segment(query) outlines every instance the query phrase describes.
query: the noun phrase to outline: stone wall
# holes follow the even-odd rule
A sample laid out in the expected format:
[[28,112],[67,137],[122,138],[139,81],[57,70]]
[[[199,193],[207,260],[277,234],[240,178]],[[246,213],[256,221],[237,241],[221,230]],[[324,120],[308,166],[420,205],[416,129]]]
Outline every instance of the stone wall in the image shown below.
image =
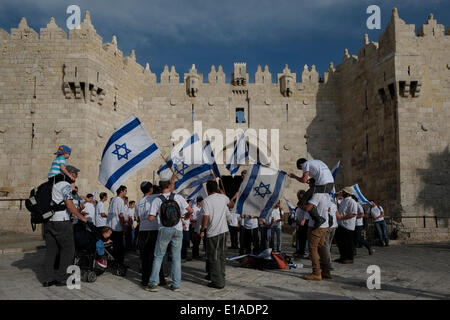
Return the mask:
[[[299,173],[295,166],[296,158],[303,157],[321,159],[331,168],[341,159],[341,164],[336,183],[338,189],[358,182],[366,197],[374,199],[384,207],[387,215],[398,217],[426,215],[448,216],[449,206],[446,196],[449,192],[449,75],[449,33],[430,16],[427,23],[415,33],[414,26],[406,25],[394,8],[391,21],[377,43],[364,36],[362,46],[357,55],[351,55],[346,49],[341,63],[335,67],[331,62],[328,71],[320,77],[314,65],[291,70],[288,65],[275,75],[268,68],[259,66],[255,75],[248,75],[245,62],[235,63],[233,73],[226,76],[221,66],[212,66],[208,75],[199,74],[194,66],[184,74],[184,82],[174,66],[166,66],[159,78],[152,72],[148,63],[144,67],[137,63],[134,50],[127,57],[119,50],[116,36],[108,44],[96,33],[88,11],[80,29],[65,33],[52,19],[39,33],[28,27],[25,17],[10,33],[0,29],[0,176],[0,198],[22,198],[27,196],[30,189],[45,180],[57,146],[65,143],[73,149],[69,162],[82,170],[77,183],[82,193],[107,191],[97,180],[102,150],[112,132],[133,113],[139,118],[165,156],[177,142],[172,139],[173,130],[183,128],[193,132],[195,121],[202,121],[203,138],[211,137],[216,156],[225,161],[227,157],[224,151],[227,141],[217,144],[210,129],[219,129],[225,137],[227,129],[269,129],[267,157],[271,158],[270,129],[279,129],[279,165],[282,170]],[[156,171],[162,161],[156,160],[126,181],[130,199],[139,198],[139,181],[157,179]],[[294,203],[296,191],[307,186],[288,178],[284,195]],[[413,219],[402,219],[403,226],[409,230],[422,227]],[[236,123],[236,108],[244,109],[245,123]],[[0,208],[18,206],[12,202],[0,202]],[[443,219],[442,226],[448,229],[448,220]],[[219,165],[221,172],[226,175],[225,165]],[[410,237],[420,234],[408,231]]]

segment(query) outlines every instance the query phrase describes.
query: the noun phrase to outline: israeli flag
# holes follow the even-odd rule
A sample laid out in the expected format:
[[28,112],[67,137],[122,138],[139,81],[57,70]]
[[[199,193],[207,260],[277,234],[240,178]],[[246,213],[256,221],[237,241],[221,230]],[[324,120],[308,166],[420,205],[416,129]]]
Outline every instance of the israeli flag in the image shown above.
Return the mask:
[[226,163],[226,167],[230,172],[233,177],[237,172],[238,171],[241,164],[245,164],[245,162],[248,158],[248,151],[245,138],[245,134],[243,132],[238,139],[238,140],[234,148],[233,153]]
[[[335,165],[331,171],[334,181],[336,181],[337,172],[340,164],[340,159],[336,165]],[[333,187],[332,191],[330,193],[331,196],[335,199],[337,195],[336,194],[335,187]]]
[[285,198],[283,199],[285,200],[290,212],[293,213],[297,212],[296,211],[296,208],[290,201]]
[[266,216],[278,201],[281,198],[286,179],[286,172],[277,170],[260,164],[253,164],[250,170],[250,174],[247,174],[241,185],[236,203],[236,212],[239,214],[248,214],[260,216],[261,218],[265,218]]
[[370,204],[370,200],[369,202],[363,195],[358,185],[359,184],[354,184],[351,188],[353,189],[354,193],[354,195],[358,198],[358,202],[362,203],[363,204]]
[[221,177],[217,164],[215,160],[214,153],[212,149],[211,144],[209,140],[207,140],[204,146],[204,163],[211,165],[213,171],[216,177],[220,178]]
[[154,159],[160,155],[160,151],[150,136],[143,127],[139,119],[133,115],[128,118],[121,127],[116,130],[109,139],[103,151],[99,175],[99,180],[103,185],[114,193],[120,185],[134,173],[149,163]]
[[208,196],[203,184],[200,184],[188,195],[186,199],[189,200],[191,200],[195,204],[198,197],[202,197],[204,199]]
[[[167,161],[167,163],[160,168],[157,173],[161,175],[163,171],[169,170],[173,169],[176,174],[180,177],[175,183],[175,188],[174,192],[178,193],[187,188],[198,186],[207,181],[214,179],[212,172],[212,165],[203,162],[203,147],[197,133],[195,133],[185,141],[181,149],[177,150],[176,149],[172,150],[170,157]],[[195,152],[196,150],[200,150],[200,152]]]

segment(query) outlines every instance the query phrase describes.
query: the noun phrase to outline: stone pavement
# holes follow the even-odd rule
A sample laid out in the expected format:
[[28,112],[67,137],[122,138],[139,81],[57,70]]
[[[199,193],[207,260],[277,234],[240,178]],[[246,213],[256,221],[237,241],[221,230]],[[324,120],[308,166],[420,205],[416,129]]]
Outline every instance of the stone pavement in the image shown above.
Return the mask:
[[[303,268],[284,270],[258,270],[242,268],[233,263],[226,263],[227,288],[220,290],[208,288],[204,270],[204,261],[195,260],[182,263],[182,283],[181,292],[174,292],[161,287],[158,293],[151,293],[143,290],[140,286],[139,262],[137,254],[133,252],[127,254],[126,262],[130,267],[127,276],[123,278],[107,273],[103,274],[93,283],[81,283],[81,290],[70,290],[65,287],[42,288],[42,265],[45,248],[33,252],[0,254],[0,299],[49,299],[53,300],[82,299],[190,299],[194,300],[213,299],[278,299],[282,300],[303,299],[450,299],[450,279],[448,275],[450,263],[450,243],[419,245],[393,245],[381,248],[375,247],[376,253],[370,257],[365,249],[358,249],[358,254],[353,265],[334,264],[333,279],[314,282],[303,280],[302,276],[311,272],[311,264],[309,260],[297,259],[295,263],[304,264]],[[366,284],[368,275],[366,271],[369,265],[378,265],[381,269],[381,290],[368,290]],[[289,245],[289,235],[284,234],[284,247],[289,255],[294,251]],[[235,251],[228,250],[229,255],[236,255]],[[334,258],[337,254],[337,248],[333,248]]]

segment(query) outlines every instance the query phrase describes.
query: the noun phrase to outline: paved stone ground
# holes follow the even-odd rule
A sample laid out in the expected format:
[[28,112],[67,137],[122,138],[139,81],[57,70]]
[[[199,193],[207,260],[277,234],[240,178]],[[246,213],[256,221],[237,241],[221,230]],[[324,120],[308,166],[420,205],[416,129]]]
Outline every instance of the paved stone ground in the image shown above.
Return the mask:
[[[302,276],[311,272],[311,264],[309,260],[299,259],[295,263],[303,263],[305,267],[288,270],[257,270],[238,267],[232,263],[228,263],[226,271],[227,285],[225,289],[219,290],[208,288],[204,270],[204,261],[194,260],[182,264],[182,292],[174,292],[162,287],[157,293],[151,293],[143,290],[140,286],[139,260],[137,254],[131,252],[127,254],[126,263],[131,266],[125,278],[106,273],[100,276],[95,283],[83,283],[80,290],[70,290],[65,287],[42,288],[42,266],[45,248],[33,252],[0,254],[0,299],[50,299],[54,300],[71,299],[228,299],[279,299],[283,300],[300,299],[450,299],[450,279],[449,275],[450,257],[450,243],[419,245],[393,245],[383,248],[375,247],[376,253],[370,257],[365,249],[358,249],[358,254],[353,265],[334,264],[333,279],[313,282],[302,280]],[[366,286],[367,275],[366,270],[369,265],[378,265],[381,269],[381,290],[369,290]],[[284,234],[284,247],[288,254],[293,252],[293,248],[289,246],[289,235]],[[337,248],[333,248],[334,258],[337,254]],[[229,256],[237,253],[230,250]]]

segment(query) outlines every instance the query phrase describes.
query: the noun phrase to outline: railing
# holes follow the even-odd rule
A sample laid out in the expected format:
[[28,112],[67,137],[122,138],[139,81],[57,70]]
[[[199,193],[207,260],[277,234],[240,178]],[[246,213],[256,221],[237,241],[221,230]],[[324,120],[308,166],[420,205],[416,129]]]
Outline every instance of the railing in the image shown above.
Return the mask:
[[19,207],[21,211],[23,207],[22,204],[23,200],[24,201],[28,199],[20,199],[22,198],[15,199],[13,198],[9,199],[3,198],[5,199],[0,199],[0,202],[6,202],[15,201],[19,201]]
[[[450,220],[450,217],[438,216],[406,216],[396,217],[386,216],[384,217],[385,219],[387,224],[392,224],[392,220],[395,219],[403,220],[404,219],[411,219],[409,218],[416,219],[422,219],[423,221],[423,228],[426,228],[427,226],[426,220],[429,219],[434,219],[434,224],[436,228],[440,228],[439,227],[438,219],[445,219]],[[367,217],[366,217],[364,222],[369,224],[373,224],[374,222],[371,218]],[[448,222],[447,225],[449,225]]]

